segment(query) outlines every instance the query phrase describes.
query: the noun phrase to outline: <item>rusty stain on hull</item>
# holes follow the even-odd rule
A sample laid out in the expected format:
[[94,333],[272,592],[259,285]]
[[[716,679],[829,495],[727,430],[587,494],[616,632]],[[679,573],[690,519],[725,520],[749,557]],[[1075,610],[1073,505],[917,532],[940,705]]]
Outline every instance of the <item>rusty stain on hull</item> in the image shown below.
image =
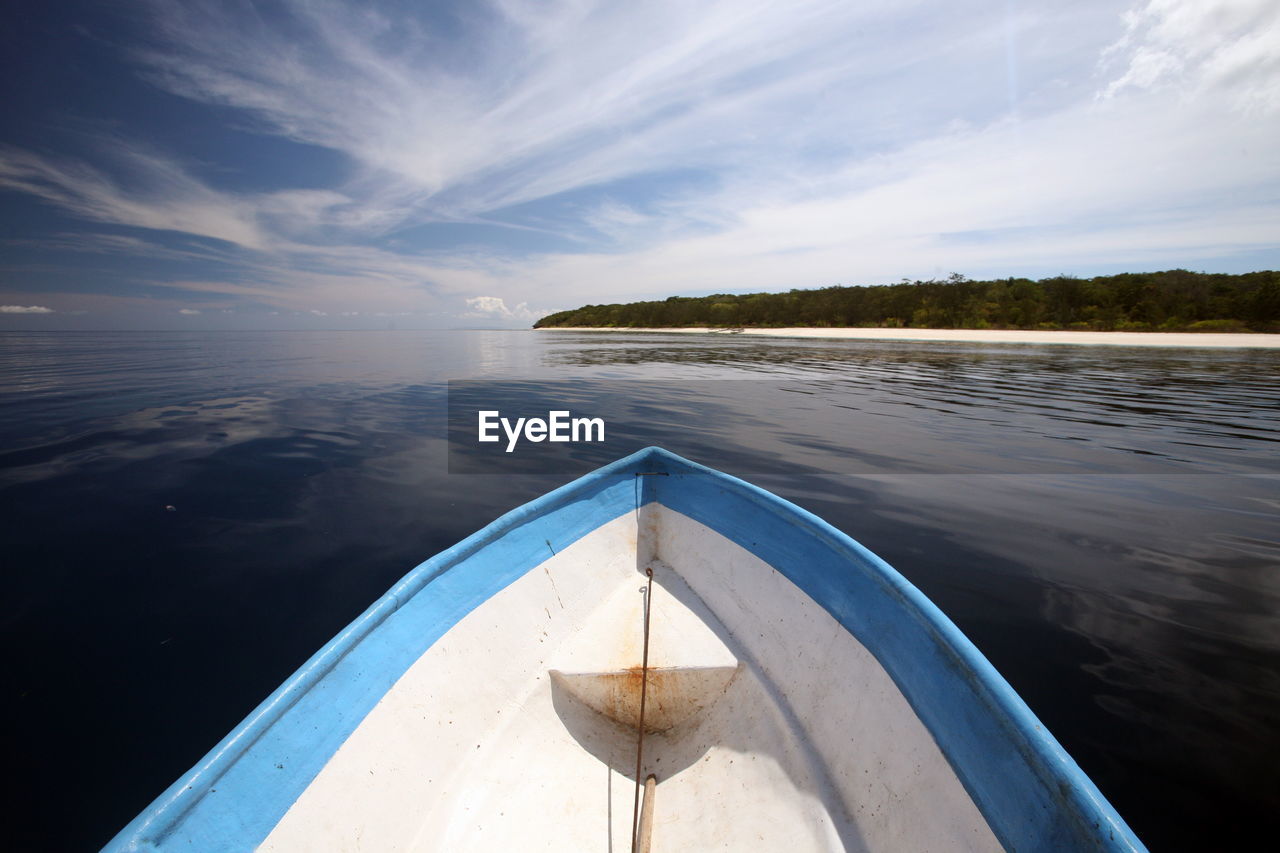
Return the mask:
[[[738,667],[716,666],[712,667],[649,667],[644,730],[651,734],[669,731],[710,705],[725,692],[738,671]],[[641,685],[644,678],[642,667],[634,666],[622,670],[606,672],[578,673],[551,672],[553,683],[595,711],[633,731],[639,727]]]

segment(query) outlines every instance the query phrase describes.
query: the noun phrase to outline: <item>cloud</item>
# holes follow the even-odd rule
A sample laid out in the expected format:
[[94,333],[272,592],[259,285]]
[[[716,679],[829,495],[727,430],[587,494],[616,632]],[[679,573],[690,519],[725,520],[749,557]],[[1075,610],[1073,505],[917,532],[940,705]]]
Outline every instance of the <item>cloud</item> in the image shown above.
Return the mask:
[[227,253],[189,242],[184,246],[163,245],[154,241],[135,236],[120,234],[60,232],[37,238],[12,238],[4,240],[4,244],[13,247],[60,253],[87,253],[109,255],[142,256],[159,259],[185,261],[217,260],[225,263],[231,260]]
[[1103,94],[1107,98],[1129,89],[1144,90],[1174,88],[1195,94],[1216,94],[1227,98],[1234,106],[1247,112],[1271,113],[1280,110],[1280,6],[1270,0],[1148,0],[1124,15],[1125,34],[1103,53],[1105,64],[1115,64],[1124,70],[1108,85]]
[[523,302],[510,309],[503,298],[494,296],[479,296],[466,299],[465,302],[470,310],[461,316],[472,318],[485,318],[504,321],[530,322],[543,314],[532,311],[527,304]]
[[9,147],[0,147],[0,188],[26,192],[81,219],[104,223],[183,232],[208,237],[251,248],[263,247],[264,241],[254,222],[253,203],[214,191],[190,175],[175,161],[145,149],[111,140],[99,140],[98,147],[102,156],[133,176],[128,182],[112,178],[103,170],[76,159],[48,156]]
[[[1005,133],[1012,99],[1026,121],[1083,116],[1102,149],[1117,145],[1129,156],[1128,133],[1150,139],[1118,108],[1103,122],[1089,115],[1091,56],[1103,55],[1113,75],[1102,87],[1108,96],[1148,94],[1177,67],[1234,90],[1238,100],[1265,104],[1280,52],[1260,48],[1275,41],[1276,5],[1265,0],[1150,0],[1118,19],[1110,3],[1080,3],[1066,13],[961,2],[945,9],[922,10],[917,3],[867,6],[811,0],[790,4],[755,2],[625,4],[503,1],[483,4],[450,23],[458,32],[447,41],[430,25],[364,7],[288,2],[280,24],[234,13],[226,4],[161,2],[156,7],[167,44],[142,55],[158,83],[188,97],[241,108],[279,135],[341,151],[365,170],[342,194],[299,198],[300,211],[288,210],[289,197],[273,198],[281,221],[313,222],[351,196],[357,220],[382,224],[473,218],[552,196],[648,174],[646,194],[668,187],[644,205],[609,197],[549,226],[625,250],[740,227],[742,210],[791,207],[806,195],[830,198],[839,190],[851,205],[866,186],[889,186],[913,166],[945,179],[932,195],[944,197],[948,173],[970,162],[942,163],[944,150],[976,129],[986,142]],[[686,188],[663,177],[682,171],[710,176]],[[433,259],[455,269],[467,263],[458,255]],[[1215,130],[1219,140],[1232,135],[1230,120]],[[1079,219],[1086,211],[1067,208],[1062,219]],[[859,171],[861,187],[839,179]],[[956,230],[985,226],[959,218]],[[915,26],[927,10],[933,27]],[[1087,179],[1096,171],[1077,157]],[[968,184],[979,200],[990,191]],[[1036,193],[1038,174],[1023,189]],[[930,144],[935,157],[918,156]]]
[[188,316],[194,316],[199,315],[203,312],[197,309],[187,308],[179,309],[177,313]]
[[504,300],[498,297],[488,296],[480,296],[467,299],[466,303],[476,315],[506,315],[510,313],[505,304]]
[[367,181],[393,175],[403,200],[438,216],[465,216],[660,168],[722,162],[726,147],[754,132],[774,132],[795,95],[863,76],[892,51],[869,38],[848,39],[870,15],[847,4],[803,0],[783,5],[755,0],[701,4],[666,2],[647,4],[565,2],[481,4],[452,23],[463,32],[448,39],[419,23],[364,7],[288,2],[274,26],[219,3],[156,3],[166,44],[139,54],[157,84],[186,97],[245,110],[272,131],[297,141],[341,151],[368,170]]
[[43,314],[54,313],[52,309],[43,306],[33,305],[29,306],[11,305],[0,305],[0,313],[13,314]]

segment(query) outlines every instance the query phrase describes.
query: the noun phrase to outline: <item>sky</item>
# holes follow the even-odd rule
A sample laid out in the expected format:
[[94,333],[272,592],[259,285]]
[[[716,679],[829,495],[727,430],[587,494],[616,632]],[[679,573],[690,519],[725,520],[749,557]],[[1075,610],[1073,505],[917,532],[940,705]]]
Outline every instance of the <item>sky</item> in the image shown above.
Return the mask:
[[954,0],[939,2],[485,0],[402,2],[138,0],[123,4],[19,0],[0,24],[0,329],[526,328],[542,314],[586,304],[940,278],[1082,276],[1176,268],[1231,273],[1280,268],[1280,5],[1271,0]]

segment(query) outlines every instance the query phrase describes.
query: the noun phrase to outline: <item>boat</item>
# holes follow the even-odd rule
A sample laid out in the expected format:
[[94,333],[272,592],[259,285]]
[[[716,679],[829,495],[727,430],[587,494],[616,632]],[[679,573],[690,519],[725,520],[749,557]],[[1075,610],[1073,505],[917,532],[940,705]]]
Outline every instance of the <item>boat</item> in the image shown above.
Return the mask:
[[191,770],[118,834],[107,850],[416,850],[420,851],[931,850],[1144,850],[1134,833],[994,668],[934,604],[885,562],[818,517],[756,486],[656,448],[646,448],[527,503],[417,567],[314,656]]

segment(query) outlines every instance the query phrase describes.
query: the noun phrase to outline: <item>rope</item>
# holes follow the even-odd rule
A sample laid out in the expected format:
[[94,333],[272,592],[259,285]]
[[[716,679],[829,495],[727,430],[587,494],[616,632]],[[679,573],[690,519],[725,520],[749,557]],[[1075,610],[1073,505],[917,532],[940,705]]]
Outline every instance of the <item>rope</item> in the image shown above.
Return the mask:
[[[641,827],[640,799],[647,687],[651,602],[653,572],[652,567],[647,567],[645,571],[648,580],[644,591],[643,646],[640,701],[638,725],[633,810],[631,853],[649,853],[649,833],[651,828],[653,790],[657,779],[651,774],[644,784],[646,790],[644,823]],[[640,514],[640,478],[644,476],[669,476],[668,472],[635,472],[634,480],[637,532],[639,538]]]
[[633,802],[632,853],[637,853],[638,841],[638,829],[644,732],[644,722],[646,701],[651,601],[653,571],[651,567],[645,569],[648,582],[645,589],[642,670],[635,775],[635,785]]

